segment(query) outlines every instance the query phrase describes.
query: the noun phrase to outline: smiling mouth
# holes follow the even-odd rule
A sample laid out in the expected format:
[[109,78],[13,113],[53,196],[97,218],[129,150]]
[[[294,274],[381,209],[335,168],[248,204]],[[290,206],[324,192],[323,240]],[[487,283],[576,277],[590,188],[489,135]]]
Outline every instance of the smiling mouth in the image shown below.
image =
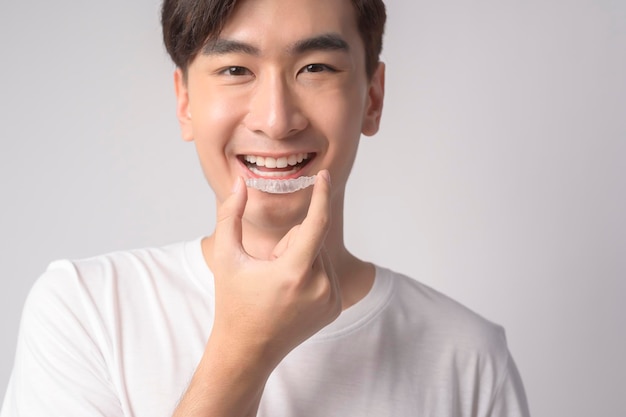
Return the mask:
[[315,158],[315,153],[296,153],[276,158],[273,157],[248,154],[239,156],[239,158],[252,174],[256,177],[275,179],[284,179],[297,177],[299,172]]

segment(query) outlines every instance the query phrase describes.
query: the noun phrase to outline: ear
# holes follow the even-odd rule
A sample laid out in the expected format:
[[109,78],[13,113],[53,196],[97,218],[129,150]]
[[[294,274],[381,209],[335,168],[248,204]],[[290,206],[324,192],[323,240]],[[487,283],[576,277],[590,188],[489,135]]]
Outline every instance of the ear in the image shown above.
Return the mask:
[[371,136],[377,133],[379,129],[383,106],[384,96],[385,74],[385,63],[380,62],[370,81],[368,91],[368,98],[365,110],[365,113],[362,125],[362,133],[367,136]]
[[176,112],[180,127],[183,140],[188,141],[193,141],[193,129],[191,117],[191,113],[189,103],[189,98],[187,82],[181,69],[177,68],[174,74],[175,91],[177,102]]

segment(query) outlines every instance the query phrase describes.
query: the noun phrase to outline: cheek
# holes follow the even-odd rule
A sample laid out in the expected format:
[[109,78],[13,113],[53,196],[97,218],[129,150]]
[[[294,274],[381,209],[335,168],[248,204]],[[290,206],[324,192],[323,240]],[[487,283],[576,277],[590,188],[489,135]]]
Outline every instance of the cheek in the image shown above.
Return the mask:
[[230,164],[233,160],[229,154],[229,148],[236,130],[240,123],[241,117],[235,111],[239,107],[231,101],[225,100],[216,101],[208,100],[197,100],[192,106],[192,120],[194,141],[198,158],[207,181],[213,190],[218,201],[228,194],[234,178]]
[[356,146],[360,137],[364,118],[364,96],[355,91],[351,94],[347,94],[342,96],[337,96],[335,100],[329,100],[322,108],[324,120],[323,127],[331,141],[330,145],[348,151]]
[[192,104],[192,119],[194,138],[201,159],[209,159],[223,156],[227,151],[227,147],[241,121],[242,115],[238,114],[238,110],[243,108],[234,100],[213,100],[205,99]]
[[192,105],[194,129],[201,135],[216,135],[227,130],[231,129],[238,124],[239,118],[237,110],[243,108],[234,100],[204,100],[201,102],[195,103]]
[[332,109],[334,110],[333,116],[328,118],[328,122],[325,127],[328,140],[327,159],[333,178],[333,182],[342,183],[346,182],[355,159],[361,135],[361,130],[362,118],[361,113],[352,108],[343,106]]
[[341,124],[342,122],[347,134],[360,136],[364,120],[367,97],[365,89],[360,87],[360,83],[353,83],[348,93],[336,100],[337,105],[334,111]]

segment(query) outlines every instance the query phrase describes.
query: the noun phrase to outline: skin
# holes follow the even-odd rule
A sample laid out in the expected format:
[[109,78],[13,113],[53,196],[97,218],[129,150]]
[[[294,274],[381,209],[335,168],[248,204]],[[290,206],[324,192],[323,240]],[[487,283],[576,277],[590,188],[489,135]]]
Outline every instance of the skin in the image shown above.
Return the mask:
[[[361,134],[372,135],[378,131],[384,93],[384,67],[382,63],[371,78],[366,77],[364,51],[350,0],[245,0],[238,5],[217,40],[191,62],[184,77],[180,68],[174,73],[178,115],[183,139],[194,142],[205,175],[216,196],[217,219],[215,232],[202,241],[204,258],[215,276],[215,321],[203,356],[190,385],[174,415],[179,416],[255,416],[266,380],[273,370],[290,351],[332,321],[345,309],[367,294],[374,279],[374,267],[350,255],[343,242],[343,210],[345,189]],[[255,175],[240,161],[245,154],[277,157],[303,152],[316,155],[297,175],[318,175],[315,186],[292,194],[274,195],[246,188],[242,180]]]

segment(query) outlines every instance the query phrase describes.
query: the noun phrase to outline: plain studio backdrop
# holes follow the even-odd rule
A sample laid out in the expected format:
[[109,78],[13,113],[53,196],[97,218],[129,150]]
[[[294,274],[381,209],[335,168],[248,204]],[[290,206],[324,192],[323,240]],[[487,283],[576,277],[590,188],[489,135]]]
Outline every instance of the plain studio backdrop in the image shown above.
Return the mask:
[[[511,350],[523,375],[533,416],[626,416],[626,311],[623,300],[626,295],[626,4],[621,0],[478,0],[410,1],[390,0],[383,58],[387,63],[387,97],[380,134],[363,139],[347,194],[346,221],[347,244],[357,255],[407,274],[455,298],[487,318],[505,326]],[[53,259],[84,257],[114,250],[159,245],[210,233],[215,216],[213,196],[201,173],[193,145],[180,140],[175,111],[171,64],[162,48],[157,0],[91,2],[38,0],[26,2],[0,0],[0,133],[1,235],[0,390],[4,391],[10,375],[22,305],[32,283]]]

